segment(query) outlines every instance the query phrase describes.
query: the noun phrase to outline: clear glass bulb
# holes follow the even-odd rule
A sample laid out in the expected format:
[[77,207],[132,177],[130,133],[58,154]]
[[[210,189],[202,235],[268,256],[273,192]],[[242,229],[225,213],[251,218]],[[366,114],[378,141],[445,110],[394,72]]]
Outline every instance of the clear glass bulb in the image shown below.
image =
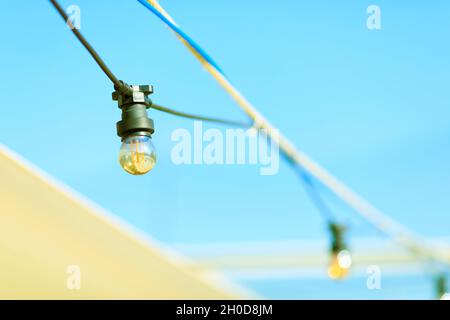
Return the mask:
[[343,250],[338,253],[332,255],[331,262],[328,269],[328,274],[330,278],[335,279],[341,279],[347,276],[349,270],[352,264],[352,262],[351,253],[347,250]]
[[150,171],[155,166],[156,162],[156,152],[151,140],[151,137],[143,135],[133,135],[135,136],[130,136],[124,139],[121,146],[119,154],[119,162],[123,169],[127,172],[133,175],[141,175],[146,173]]

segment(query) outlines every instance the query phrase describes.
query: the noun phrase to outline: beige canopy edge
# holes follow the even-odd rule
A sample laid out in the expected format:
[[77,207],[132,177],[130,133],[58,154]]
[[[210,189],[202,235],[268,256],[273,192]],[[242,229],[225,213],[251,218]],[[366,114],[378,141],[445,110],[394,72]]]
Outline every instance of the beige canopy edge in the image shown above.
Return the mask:
[[202,268],[124,222],[44,173],[0,143],[0,299],[202,299],[220,299],[257,298],[254,294],[232,283],[219,273]]

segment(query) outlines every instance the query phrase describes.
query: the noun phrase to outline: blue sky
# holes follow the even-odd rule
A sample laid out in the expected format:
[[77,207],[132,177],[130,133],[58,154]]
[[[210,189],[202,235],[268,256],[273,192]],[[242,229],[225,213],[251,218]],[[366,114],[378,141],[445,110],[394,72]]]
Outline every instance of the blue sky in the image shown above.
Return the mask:
[[[446,1],[370,1],[305,1],[283,0],[276,3],[265,1],[166,1],[161,2],[184,29],[211,54],[231,80],[259,110],[302,150],[382,210],[420,234],[427,236],[447,236],[450,229],[450,172],[448,168],[450,161],[450,62],[450,3]],[[152,111],[156,131],[153,140],[158,152],[158,164],[150,174],[138,177],[128,175],[118,166],[117,155],[120,143],[114,129],[121,113],[111,98],[112,85],[65,26],[48,1],[12,1],[0,13],[2,51],[0,62],[3,112],[0,121],[0,138],[2,142],[52,175],[144,231],[167,243],[265,241],[278,240],[321,239],[327,236],[324,225],[289,166],[282,162],[279,175],[261,177],[256,166],[175,166],[169,155],[173,145],[169,135],[177,128],[193,129],[191,121]],[[193,113],[245,120],[242,112],[159,20],[134,0],[108,1],[60,1],[65,7],[74,3],[81,7],[81,31],[120,78],[132,84],[153,84],[156,89],[152,99],[161,104]],[[337,216],[350,224],[352,236],[373,236],[379,234],[330,194],[325,192]],[[267,282],[248,285],[270,297],[307,297],[299,287]],[[382,15],[382,30],[375,31],[366,29],[366,9],[369,4],[379,4]],[[426,298],[431,297],[421,278],[408,280]],[[392,291],[385,297],[419,297],[407,292]],[[356,287],[348,284],[349,295],[364,296]],[[302,284],[308,288],[327,284],[309,282]],[[329,290],[339,296],[339,290],[330,284]]]

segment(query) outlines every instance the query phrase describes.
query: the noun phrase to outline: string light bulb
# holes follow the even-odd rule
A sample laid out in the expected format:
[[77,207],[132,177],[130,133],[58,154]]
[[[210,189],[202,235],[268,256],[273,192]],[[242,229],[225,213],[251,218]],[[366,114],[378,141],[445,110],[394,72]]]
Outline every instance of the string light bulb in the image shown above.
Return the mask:
[[122,138],[122,142],[119,153],[119,162],[122,168],[128,173],[134,175],[142,175],[152,170],[156,163],[156,152],[152,142],[152,135],[154,131],[153,119],[148,118],[147,110],[151,105],[151,101],[147,96],[153,92],[152,86],[146,85],[144,86],[130,86],[131,93],[126,93],[116,90],[113,94],[113,100],[118,101],[119,108],[122,110],[122,120],[117,123],[117,135]]
[[350,252],[347,248],[345,244],[344,239],[345,226],[340,225],[335,223],[330,223],[329,227],[331,234],[332,239],[330,249],[331,256],[330,259],[330,263],[328,269],[328,275],[331,279],[336,280],[342,279],[346,277],[352,264],[352,257]]
[[441,300],[450,300],[450,293],[448,292],[447,291],[447,282],[446,275],[443,273],[441,273],[437,275],[435,280],[436,294],[437,298]]
[[328,276],[332,279],[342,279],[346,277],[351,266],[352,262],[351,253],[347,250],[343,250],[337,253],[332,253],[331,260],[330,264],[328,268]]
[[133,135],[123,139],[121,147],[119,153],[119,162],[122,168],[127,172],[133,175],[141,175],[146,173],[153,169],[156,163],[156,152],[150,137],[145,135]]

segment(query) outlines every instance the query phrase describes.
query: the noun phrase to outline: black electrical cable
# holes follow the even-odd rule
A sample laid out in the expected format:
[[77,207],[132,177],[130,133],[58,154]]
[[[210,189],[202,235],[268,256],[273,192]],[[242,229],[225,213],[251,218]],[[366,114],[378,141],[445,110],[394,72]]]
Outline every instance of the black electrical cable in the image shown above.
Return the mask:
[[73,24],[65,12],[56,0],[49,0],[55,8],[68,25],[72,31],[78,39],[91,55],[96,62],[102,70],[108,77],[113,83],[116,89],[117,90],[123,93],[131,93],[131,89],[118,79],[108,67],[98,54],[94,49]]
[[152,103],[153,104],[148,104],[149,107],[160,111],[181,117],[198,120],[229,125],[239,127],[247,128],[251,127],[251,124],[236,121],[216,118],[201,116],[178,111],[156,104]]
[[[95,50],[84,37],[75,27],[65,12],[56,0],[49,0],[62,17],[67,23],[70,28],[77,38],[87,50],[102,70],[114,84],[115,89],[123,93],[127,94],[132,92],[132,89],[126,85],[115,76]],[[152,104],[151,107],[160,111],[172,114],[178,116],[193,119],[211,122],[224,124],[233,126],[244,127],[250,127],[250,125],[243,123],[235,121],[208,117],[190,114],[178,111],[161,106],[156,104]]]

